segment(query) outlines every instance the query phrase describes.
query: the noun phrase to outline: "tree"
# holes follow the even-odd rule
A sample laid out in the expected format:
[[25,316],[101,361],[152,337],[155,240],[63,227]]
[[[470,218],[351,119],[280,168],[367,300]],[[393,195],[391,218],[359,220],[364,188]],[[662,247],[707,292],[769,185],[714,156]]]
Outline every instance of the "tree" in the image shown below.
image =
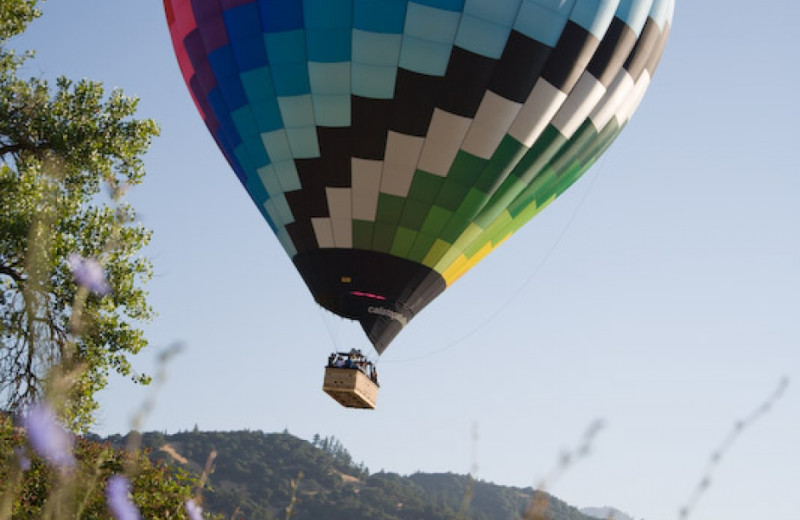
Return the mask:
[[[144,175],[143,157],[158,129],[154,121],[133,119],[138,101],[116,90],[106,94],[101,83],[85,80],[74,82],[60,76],[53,86],[41,78],[21,79],[16,73],[30,54],[18,55],[7,44],[38,16],[37,0],[1,0],[0,5],[0,406],[15,411],[47,395],[60,398],[63,420],[75,431],[87,431],[97,406],[94,395],[105,386],[111,370],[146,385],[150,377],[134,373],[128,359],[148,344],[139,326],[154,316],[141,285],[150,278],[152,266],[141,254],[152,233],[136,222],[136,212],[122,198],[128,187],[141,183]],[[76,284],[69,267],[71,258],[96,259],[103,267],[110,291],[91,291]]]

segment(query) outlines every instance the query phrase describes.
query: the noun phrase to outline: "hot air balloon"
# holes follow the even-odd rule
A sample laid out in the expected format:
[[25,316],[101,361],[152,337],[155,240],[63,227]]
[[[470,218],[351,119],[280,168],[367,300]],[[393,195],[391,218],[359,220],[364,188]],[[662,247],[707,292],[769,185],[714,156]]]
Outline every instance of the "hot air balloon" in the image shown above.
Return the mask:
[[639,104],[661,56],[672,21],[675,0],[163,0],[180,69],[203,120],[240,181],[294,263],[317,303],[337,315],[358,321],[379,354],[401,330],[425,306],[576,181],[614,140]]

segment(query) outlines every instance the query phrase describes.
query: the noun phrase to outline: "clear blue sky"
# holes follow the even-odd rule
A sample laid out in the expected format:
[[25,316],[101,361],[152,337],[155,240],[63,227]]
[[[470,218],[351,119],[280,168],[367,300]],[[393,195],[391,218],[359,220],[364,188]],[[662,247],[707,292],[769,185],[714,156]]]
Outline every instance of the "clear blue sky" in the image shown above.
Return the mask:
[[[376,412],[344,411],[320,390],[328,351],[368,345],[356,328],[318,310],[289,260],[234,177],[202,124],[177,69],[160,1],[61,0],[43,4],[44,14],[16,44],[39,53],[26,69],[30,75],[88,77],[141,97],[140,115],[158,119],[163,131],[147,158],[148,176],[130,197],[156,235],[149,250],[157,275],[148,286],[159,317],[146,327],[152,348],[135,359],[137,369],[154,372],[158,353],[177,340],[185,344],[184,352],[166,367],[168,377],[143,428],[171,432],[190,429],[288,431],[303,438],[332,434],[373,471],[466,473],[475,466],[478,478],[509,485],[532,486],[550,473],[562,451],[573,448],[594,419],[605,421],[589,455],[548,486],[553,493],[576,506],[612,505],[645,520],[673,519],[691,494],[712,453],[734,426],[761,403],[786,375],[793,380],[780,404],[743,434],[719,466],[693,517],[732,520],[796,517],[800,508],[800,446],[800,182],[794,153],[800,141],[796,28],[800,7],[795,1],[779,0],[767,7],[743,0],[680,1],[666,53],[643,105],[608,154],[571,190],[427,308],[394,342],[379,364],[383,384]],[[125,432],[148,391],[116,377],[101,397],[98,433]]]

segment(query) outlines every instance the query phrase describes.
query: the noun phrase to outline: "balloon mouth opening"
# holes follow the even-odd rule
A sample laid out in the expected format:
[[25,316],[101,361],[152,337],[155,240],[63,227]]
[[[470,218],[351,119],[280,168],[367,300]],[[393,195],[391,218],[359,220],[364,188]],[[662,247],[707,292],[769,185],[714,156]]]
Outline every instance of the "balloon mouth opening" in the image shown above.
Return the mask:
[[359,322],[378,353],[382,353],[394,338],[420,310],[445,289],[446,283],[440,274],[423,265],[385,253],[363,250],[331,248],[307,251],[297,254],[293,260],[298,270],[318,304],[337,315]]

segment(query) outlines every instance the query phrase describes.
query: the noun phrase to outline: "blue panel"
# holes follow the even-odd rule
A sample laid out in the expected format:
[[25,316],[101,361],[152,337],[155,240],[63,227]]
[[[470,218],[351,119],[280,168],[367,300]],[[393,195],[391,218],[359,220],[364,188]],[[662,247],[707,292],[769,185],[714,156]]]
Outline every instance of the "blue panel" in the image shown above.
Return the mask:
[[223,11],[223,16],[225,21],[225,25],[229,38],[241,38],[258,34],[262,32],[258,7],[257,3],[250,3]]
[[619,0],[577,0],[570,17],[571,20],[588,31],[601,41],[616,11]]
[[307,35],[307,47],[308,61],[327,62],[333,62],[350,61],[351,51],[351,29],[333,29],[329,30],[308,30]]
[[208,56],[208,60],[215,77],[218,81],[222,78],[230,76],[238,75],[238,69],[235,56],[232,49],[228,44],[211,52]]
[[345,95],[315,95],[312,96],[314,109],[315,122],[318,126],[331,127],[346,127],[351,125],[351,98],[349,94]]
[[383,33],[367,32],[359,30],[354,30],[352,34],[352,44],[353,52],[352,61],[372,65],[390,66],[396,67],[399,60],[402,38],[401,34],[387,34]]
[[209,104],[211,107],[214,114],[221,123],[222,119],[228,116],[228,107],[226,104],[219,86],[208,93],[207,99]]
[[270,63],[301,62],[307,62],[305,48],[305,31],[301,29],[277,33],[271,33],[263,35]]
[[267,100],[275,97],[275,90],[270,71],[268,67],[263,67],[245,72],[240,75],[240,79],[249,101],[252,105],[253,102]]
[[414,2],[408,2],[411,4],[415,3],[432,7],[445,10],[461,12],[463,9],[464,4],[464,0],[414,0]]
[[260,132],[270,132],[279,129],[283,127],[283,122],[277,100],[272,99],[250,104]]
[[232,40],[231,43],[238,65],[240,72],[246,71],[265,66],[267,63],[267,55],[261,33],[247,37],[249,38]]
[[244,144],[240,142],[240,145],[236,147],[234,151],[234,155],[237,161],[240,165],[242,169],[246,172],[249,179],[257,178],[254,165],[250,157]]
[[235,125],[240,136],[246,139],[251,136],[260,134],[257,123],[252,112],[248,106],[245,106],[232,112],[231,113],[231,118]]
[[498,24],[512,26],[519,10],[521,0],[466,0],[464,8],[464,13]]
[[261,20],[264,32],[280,32],[303,28],[303,20],[302,3],[296,0],[269,0],[269,1],[259,1]]
[[436,76],[442,76],[445,74],[452,50],[452,45],[433,42],[409,37],[404,38],[400,59],[400,67],[410,71]]
[[218,85],[222,92],[222,94],[229,111],[232,111],[247,104],[247,98],[244,89],[238,76],[229,77],[218,79]]
[[248,181],[245,186],[248,192],[259,208],[263,211],[262,205],[269,197],[260,179],[256,173],[248,170]]
[[270,159],[264,148],[261,138],[257,134],[244,141],[244,144],[255,168],[257,169],[270,164]]
[[397,67],[376,66],[363,64],[354,62],[352,65],[352,90],[353,94],[364,97],[376,99],[392,99],[394,96],[394,91],[397,73]]
[[662,30],[667,22],[670,22],[674,12],[674,0],[655,0],[651,9],[650,16]]
[[306,62],[291,62],[281,64],[273,65],[272,70],[273,80],[277,96],[294,96],[306,94],[310,93],[310,88],[308,78],[308,71]]
[[456,33],[461,17],[461,13],[432,8],[413,3],[409,3],[404,30],[404,35],[442,43],[453,43]]
[[480,55],[496,59],[500,58],[507,42],[510,32],[510,27],[496,24],[464,14],[461,21],[456,38],[455,44],[460,47]]
[[639,36],[648,16],[653,0],[621,0],[615,15],[627,25]]
[[[547,6],[541,5],[549,3],[545,0],[523,0],[514,27],[519,32],[533,39],[551,47],[556,45],[569,16],[569,10],[562,9],[554,10]],[[575,4],[573,0],[564,3],[570,5]]]
[[406,0],[354,0],[353,28],[369,31],[394,34],[401,34],[403,31],[406,9]]
[[220,126],[229,144],[231,152],[241,144],[242,140],[230,116],[226,114],[224,117],[220,118]]
[[321,29],[345,28],[350,29],[352,26],[352,0],[304,0],[304,14],[305,26],[308,28]]

